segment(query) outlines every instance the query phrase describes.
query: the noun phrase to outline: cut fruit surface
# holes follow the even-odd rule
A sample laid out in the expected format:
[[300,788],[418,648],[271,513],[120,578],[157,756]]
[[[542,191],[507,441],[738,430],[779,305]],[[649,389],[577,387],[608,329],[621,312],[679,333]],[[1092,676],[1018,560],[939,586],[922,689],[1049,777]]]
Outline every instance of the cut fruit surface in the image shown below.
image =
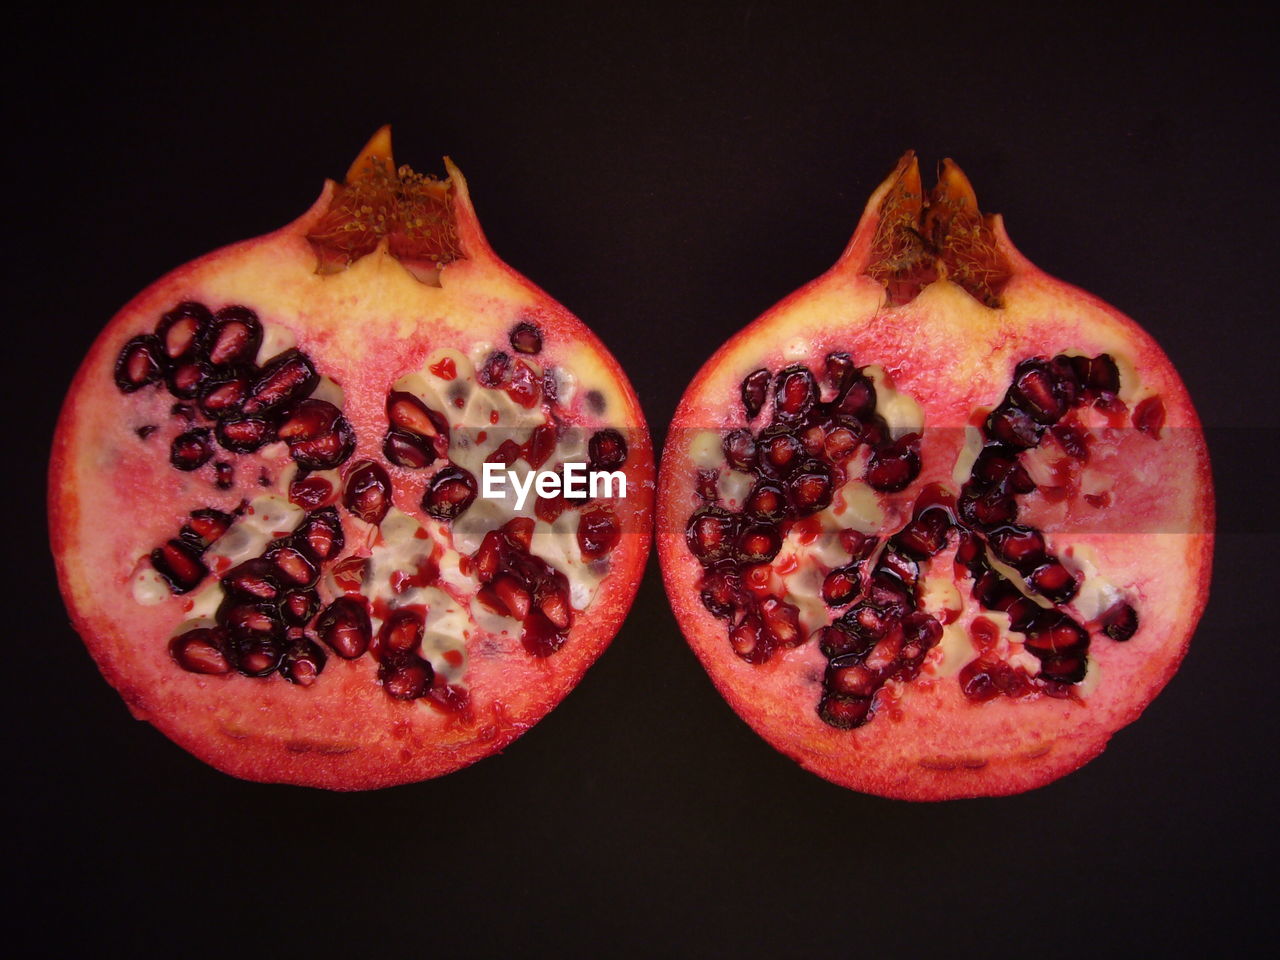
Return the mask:
[[[437,180],[394,166],[386,128],[367,145],[342,184],[328,182],[308,213],[275,233],[216,251],[174,271],[143,291],[111,320],[81,366],[62,409],[50,467],[50,526],[61,587],[73,620],[100,668],[134,713],[207,762],[240,777],[344,789],[380,787],[448,773],[504,747],[559,703],[613,638],[634,596],[649,549],[654,478],[652,450],[637,399],[613,357],[579,320],[499,259],[484,239],[461,174],[446,158],[447,179]],[[481,487],[486,461],[499,462],[522,481],[536,467],[559,472],[569,462],[587,464],[602,443],[626,481],[592,500],[530,496],[519,506],[509,482],[492,498]]]
[[1135,719],[1175,672],[1206,602],[1213,542],[1213,498],[1204,437],[1185,387],[1158,345],[1131,320],[1092,296],[1041,273],[1011,245],[999,218],[980,215],[972,188],[954,163],[943,163],[936,187],[926,193],[915,157],[909,153],[872,197],[844,254],[833,268],[771,309],[729,341],[702,368],[679,404],[663,455],[658,512],[659,554],[672,606],[695,653],[731,706],[771,744],[827,779],[863,791],[917,800],[1014,793],[1048,783],[1097,755],[1116,730]]

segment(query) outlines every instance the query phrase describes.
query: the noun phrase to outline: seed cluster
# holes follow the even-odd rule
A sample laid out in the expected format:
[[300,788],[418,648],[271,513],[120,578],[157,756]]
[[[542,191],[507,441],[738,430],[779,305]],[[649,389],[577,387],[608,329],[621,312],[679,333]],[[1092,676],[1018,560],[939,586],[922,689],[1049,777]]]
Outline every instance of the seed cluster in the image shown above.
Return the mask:
[[[219,576],[223,595],[212,625],[187,630],[170,640],[170,654],[179,666],[194,673],[265,678],[278,673],[294,684],[309,687],[324,671],[329,653],[350,661],[371,654],[385,693],[398,700],[425,699],[450,712],[466,708],[466,690],[444,682],[421,652],[427,610],[420,606],[368,598],[360,591],[369,563],[357,555],[335,562],[345,543],[332,482],[319,472],[341,466],[355,450],[355,431],[335,405],[311,396],[320,379],[309,357],[294,348],[256,366],[264,331],[254,310],[233,305],[213,313],[201,303],[183,302],[162,317],[154,331],[126,343],[115,364],[115,383],[127,394],[162,383],[181,401],[174,412],[193,425],[173,441],[169,458],[175,469],[194,471],[212,459],[215,441],[233,454],[253,453],[269,442],[284,441],[299,469],[290,482],[289,499],[307,512],[297,529]],[[538,658],[553,655],[565,642],[574,618],[566,576],[530,552],[534,520],[517,518],[486,535],[478,550],[462,562],[480,581],[476,600],[495,613],[520,620],[524,649]],[[477,496],[475,476],[449,459],[451,434],[448,417],[410,393],[392,390],[387,397],[383,452],[390,464],[416,470],[439,466],[427,481],[421,505],[427,515],[446,524],[466,512]],[[211,574],[204,554],[249,507],[244,500],[234,514],[207,508],[193,511],[177,536],[153,550],[150,563],[175,594],[190,593]],[[539,376],[520,356],[540,353],[543,334],[535,324],[522,320],[509,333],[513,355],[495,350],[476,372],[482,386],[503,390],[524,408],[556,404],[555,376]],[[372,526],[382,523],[392,506],[392,479],[383,464],[363,458],[346,469],[339,501],[351,515]],[[592,504],[582,513],[577,537],[584,560],[606,557],[620,539],[617,518],[608,504]],[[489,458],[509,465],[521,457],[537,469],[554,455],[560,433],[553,415],[522,444],[507,439]],[[619,469],[629,454],[621,433],[604,428],[589,438],[589,455],[594,469]],[[393,593],[438,582],[434,549],[415,573],[392,576]],[[318,589],[322,570],[328,563],[341,595],[323,609]],[[539,501],[538,516],[551,523],[570,504]],[[217,463],[216,485],[227,490],[235,483],[231,463]],[[448,380],[456,374],[451,362],[432,371]],[[157,429],[150,424],[136,432],[144,442]],[[195,425],[203,416],[213,426]],[[372,616],[383,622],[375,633]]]
[[[310,359],[298,349],[285,350],[259,367],[255,361],[262,341],[262,327],[257,314],[246,306],[230,305],[213,313],[204,304],[190,301],[180,303],[161,317],[153,333],[136,336],[125,344],[114,367],[117,386],[127,394],[161,382],[178,401],[172,412],[189,423],[204,422],[178,435],[170,445],[170,463],[179,470],[195,472],[215,456],[215,442],[231,454],[251,453],[276,440],[286,441],[292,458],[304,471],[339,467],[354,451],[355,435],[349,423],[334,404],[310,396],[321,381]],[[233,468],[227,460],[215,463],[215,485],[226,490],[233,484]],[[154,425],[139,429],[142,440],[154,432]]]
[[[843,612],[815,635],[828,662],[817,712],[826,723],[839,728],[858,727],[875,716],[876,694],[888,681],[910,682],[920,673],[926,653],[941,639],[942,623],[919,609],[920,567],[946,547],[953,531],[957,534],[956,576],[972,578],[972,596],[983,608],[1006,613],[1041,667],[1033,678],[985,652],[963,669],[958,680],[967,697],[975,701],[1040,692],[1062,697],[1086,675],[1089,632],[1062,609],[1079,591],[1079,579],[1047,548],[1041,531],[1017,523],[1017,497],[1037,489],[1018,457],[1049,433],[1073,458],[1088,460],[1087,435],[1065,419],[1069,411],[1086,403],[1119,414],[1119,371],[1110,355],[1094,357],[1029,358],[1017,365],[1009,391],[982,424],[983,448],[957,498],[937,484],[925,488],[916,498],[911,521],[891,537],[875,538],[844,529],[839,538],[850,559],[826,573],[821,592],[826,605]],[[804,642],[797,607],[770,592],[768,567],[787,533],[808,516],[828,506],[860,445],[870,446],[862,479],[872,488],[886,493],[906,489],[920,472],[919,437],[913,433],[893,440],[876,412],[875,386],[845,353],[827,356],[823,379],[833,398],[822,402],[813,373],[801,366],[787,367],[774,376],[764,368],[745,377],[740,391],[747,420],[755,420],[773,391],[774,420],[761,430],[737,429],[723,437],[727,465],[757,475],[740,511],[732,512],[718,502],[718,472],[701,470],[696,488],[705,504],[693,512],[686,530],[687,546],[703,565],[702,602],[713,615],[727,621],[729,641],[736,654],[754,665],[767,661],[775,650]],[[1099,626],[1113,641],[1127,641],[1137,629],[1137,614],[1123,600],[1104,613]],[[1138,427],[1156,437],[1164,412],[1148,399]],[[1025,582],[1020,589],[997,568],[1016,570]]]

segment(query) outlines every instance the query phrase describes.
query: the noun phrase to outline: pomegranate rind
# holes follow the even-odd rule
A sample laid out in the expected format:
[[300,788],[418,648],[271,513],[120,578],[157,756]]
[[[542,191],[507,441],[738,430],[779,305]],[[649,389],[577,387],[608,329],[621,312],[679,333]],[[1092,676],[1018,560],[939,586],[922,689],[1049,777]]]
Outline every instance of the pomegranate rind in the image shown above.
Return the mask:
[[[447,774],[505,748],[563,699],[613,639],[633,601],[649,551],[655,481],[652,449],[639,401],[614,357],[586,326],[541,289],[499,259],[486,242],[461,173],[447,158],[462,258],[441,269],[438,287],[420,283],[388,252],[386,242],[342,272],[321,277],[306,233],[327,212],[336,184],[328,181],[310,211],[278,231],[217,250],[167,274],[131,300],[101,332],[75,376],[59,417],[49,468],[49,532],[61,588],[74,626],[108,682],[119,691],[131,712],[210,765],[240,778],[344,790],[379,788]],[[182,597],[143,609],[132,599],[126,574],[154,546],[172,536],[188,510],[204,505],[153,449],[154,467],[123,455],[119,396],[110,371],[123,344],[177,302],[194,299],[213,304],[248,303],[273,324],[288,330],[321,370],[336,376],[345,391],[344,413],[356,428],[359,443],[349,463],[366,457],[381,463],[387,387],[402,374],[419,369],[432,349],[487,340],[503,345],[514,315],[534,317],[544,333],[543,362],[563,364],[600,393],[612,424],[628,436],[627,497],[615,503],[624,534],[610,555],[610,570],[590,606],[576,614],[566,642],[555,655],[541,660],[521,651],[518,636],[469,650],[465,680],[471,700],[467,713],[449,714],[423,703],[402,703],[387,696],[375,680],[377,664],[368,657],[348,662],[331,655],[320,681],[305,689],[274,676],[267,681],[193,674],[176,669],[168,654],[169,634],[182,617]],[[392,466],[396,505],[419,519],[422,479]],[[367,536],[344,511],[347,540]]]
[[[1214,538],[1214,504],[1209,462],[1200,423],[1183,384],[1163,351],[1134,321],[1096,297],[1041,272],[1013,247],[998,216],[989,221],[999,248],[1013,267],[998,310],[986,307],[949,281],[934,282],[904,306],[887,307],[884,287],[865,274],[882,201],[902,173],[902,166],[872,196],[846,249],[833,268],[782,300],[724,344],[700,369],[679,404],[666,440],[661,465],[657,521],[659,558],[669,599],[683,632],[717,689],[739,716],[776,749],[833,783],[868,793],[916,801],[1014,794],[1047,784],[1097,757],[1114,733],[1136,719],[1176,672],[1207,602]],[[1118,498],[1104,530],[1044,530],[1051,550],[1072,544],[1090,547],[1110,580],[1125,587],[1143,619],[1137,636],[1122,645],[1095,633],[1089,655],[1098,667],[1098,685],[1082,698],[970,703],[953,677],[921,676],[881,703],[873,720],[852,732],[827,726],[816,713],[826,661],[812,640],[756,666],[736,657],[727,639],[725,621],[714,618],[698,596],[703,570],[686,545],[685,528],[698,502],[691,446],[701,431],[727,432],[746,423],[739,396],[743,377],[762,366],[774,370],[798,360],[813,364],[837,349],[851,353],[858,364],[878,364],[925,409],[924,469],[908,490],[883,500],[904,512],[924,485],[939,481],[955,489],[951,473],[973,410],[999,402],[1020,359],[1065,350],[1093,355],[1107,351],[1131,359],[1145,388],[1163,397],[1167,426],[1159,443],[1127,430],[1126,451],[1143,460],[1132,467],[1160,480]],[[967,601],[962,627],[977,613],[964,580],[956,584]],[[952,550],[933,560],[934,567],[950,569]]]

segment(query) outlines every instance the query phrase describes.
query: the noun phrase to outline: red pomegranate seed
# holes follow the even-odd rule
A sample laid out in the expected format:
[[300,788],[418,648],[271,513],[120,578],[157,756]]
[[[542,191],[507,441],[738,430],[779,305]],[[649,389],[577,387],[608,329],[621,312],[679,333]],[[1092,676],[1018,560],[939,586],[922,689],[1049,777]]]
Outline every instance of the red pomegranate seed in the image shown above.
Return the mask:
[[152,552],[150,559],[153,567],[167,582],[174,593],[186,593],[193,589],[204,579],[208,571],[195,549],[179,540],[172,540]]
[[554,423],[545,423],[534,428],[524,448],[524,458],[534,470],[539,469],[545,464],[555,451],[558,435],[558,430]]
[[620,432],[611,428],[597,431],[590,439],[588,445],[588,454],[592,469],[611,471],[621,468],[627,459],[628,448],[625,440]]
[[532,609],[524,623],[521,639],[523,647],[533,656],[546,657],[555,653],[564,644],[566,637],[554,623],[538,609]]
[[723,443],[723,452],[728,463],[736,470],[749,471],[754,468],[756,457],[756,444],[753,436],[749,430],[739,429],[731,432],[725,436]]
[[176,360],[194,354],[200,346],[203,333],[212,318],[208,309],[201,304],[188,302],[179,305],[163,317],[157,327],[156,333],[163,347],[165,354],[171,359]]
[[781,538],[776,528],[770,524],[758,523],[744,528],[737,538],[737,553],[741,561],[752,564],[764,564],[774,559],[781,547]]
[[869,717],[871,705],[871,698],[834,693],[823,697],[818,708],[819,715],[828,725],[841,729],[852,729],[864,724]]
[[420,469],[431,465],[437,457],[434,447],[420,437],[407,431],[391,429],[386,435],[383,447],[384,454],[389,461],[396,465],[413,469]]
[[387,402],[387,416],[392,427],[412,433],[422,437],[431,438],[443,433],[432,413],[418,397],[410,393],[395,391],[389,394]]
[[786,370],[779,374],[775,395],[775,407],[778,415],[790,418],[798,418],[808,411],[817,398],[817,388],[812,373],[806,368],[801,367]]
[[514,365],[505,388],[512,400],[521,406],[527,408],[533,408],[538,402],[541,390],[540,379],[523,360],[518,360]]
[[691,550],[704,564],[712,562],[722,558],[728,554],[732,546],[733,518],[726,512],[718,508],[712,507],[700,510],[691,517],[686,534],[686,539]]
[[364,598],[342,597],[336,600],[321,614],[316,623],[316,630],[321,639],[343,659],[355,659],[363,655],[368,648],[372,633],[370,619]]
[[1055,602],[1066,602],[1077,593],[1079,584],[1074,575],[1060,562],[1050,561],[1035,569],[1029,578],[1032,586],[1039,592]]
[[742,381],[741,392],[742,402],[748,420],[754,419],[764,405],[770,379],[770,374],[768,370],[763,368],[752,372]]
[[191,672],[210,675],[226,674],[232,669],[226,654],[226,632],[218,628],[197,628],[176,636],[171,641],[169,650],[172,657],[183,669]]
[[1019,364],[1010,392],[1031,414],[1041,424],[1051,424],[1057,422],[1066,411],[1066,400],[1057,382],[1057,378],[1046,361],[1032,360]]
[[434,675],[434,671],[429,662],[415,655],[410,655],[405,657],[385,660],[380,667],[379,675],[387,694],[395,699],[408,701],[420,698],[426,695],[430,689]]
[[770,597],[760,602],[760,613],[762,625],[775,646],[792,646],[801,642],[804,638],[799,623],[799,612],[795,605]]
[[160,380],[163,375],[162,348],[156,338],[148,334],[132,338],[123,348],[117,360],[115,368],[115,382],[122,392],[133,392],[148,384]]
[[1000,694],[992,673],[995,663],[979,658],[966,665],[961,669],[958,679],[963,694],[970,700],[980,703],[990,701]]
[[315,591],[310,589],[290,591],[282,599],[280,608],[282,617],[290,624],[301,626],[309,622],[315,614],[319,608],[319,598]]
[[1101,620],[1104,633],[1114,641],[1124,642],[1130,639],[1135,633],[1138,627],[1138,619],[1135,611],[1131,605],[1125,602],[1120,602],[1104,613]]
[[243,562],[222,575],[221,582],[227,593],[260,600],[274,600],[280,596],[281,591],[277,576],[278,572],[276,566],[264,558],[254,558]]
[[513,350],[520,353],[532,355],[539,353],[542,348],[542,337],[539,328],[531,322],[520,322],[510,332],[509,339]]
[[861,578],[855,566],[847,566],[831,570],[824,579],[821,590],[824,601],[831,606],[842,606],[852,601],[857,595],[861,588]]
[[520,620],[524,620],[528,614],[532,600],[529,590],[514,576],[510,574],[503,573],[498,575],[492,583],[492,590],[510,615]]
[[877,446],[869,459],[863,479],[874,489],[884,492],[896,492],[905,489],[919,474],[921,467],[919,451],[920,436],[916,434],[907,434],[897,440]]
[[268,421],[261,418],[244,417],[218,421],[216,428],[216,436],[219,443],[227,450],[238,453],[247,453],[255,451],[274,439],[274,430]]
[[308,399],[294,406],[277,429],[277,436],[281,439],[289,441],[309,440],[330,433],[341,413],[337,407],[323,400]]
[[974,618],[970,625],[969,631],[975,645],[980,652],[988,650],[994,646],[999,637],[999,631],[994,622],[987,618],[979,616]]
[[753,614],[749,614],[730,630],[730,644],[735,653],[748,663],[757,664],[767,661],[771,654],[771,648],[762,630],[759,618]]
[[172,441],[170,453],[170,462],[176,468],[183,471],[194,471],[209,461],[214,454],[209,429],[199,428],[179,435]]
[[994,551],[1001,559],[1020,570],[1032,570],[1043,560],[1045,553],[1045,540],[1039,531],[1029,527],[1006,527],[992,533],[989,539]]
[[209,361],[218,366],[240,363],[251,364],[256,357],[262,338],[262,328],[255,312],[248,308],[240,306],[228,306],[218,311],[209,339]]
[[319,377],[308,358],[295,349],[291,349],[271,360],[251,387],[249,397],[243,405],[243,413],[251,416],[276,409],[307,396],[319,382]]
[[1157,394],[1141,400],[1134,409],[1132,416],[1133,423],[1137,430],[1158,440],[1165,420],[1165,408],[1162,400]]
[[337,555],[342,549],[344,541],[340,519],[334,507],[326,507],[308,514],[295,533],[295,541],[305,547],[317,561],[323,562]]
[[476,497],[477,488],[475,478],[467,471],[452,465],[441,469],[431,480],[422,500],[422,507],[429,515],[438,520],[445,521],[452,520],[467,510]]
[[496,575],[502,559],[502,536],[497,530],[490,530],[484,537],[472,560],[473,566],[478,579],[482,582],[490,582]]
[[585,559],[596,559],[609,553],[620,540],[620,527],[614,511],[607,506],[599,505],[583,511],[580,515],[577,538],[581,553]]
[[572,620],[572,610],[568,594],[567,588],[557,584],[545,584],[540,586],[537,592],[537,607],[549,622],[560,630],[568,629]]
[[231,515],[213,509],[204,509],[192,512],[182,531],[182,538],[194,542],[202,549],[210,545],[222,536],[229,528],[233,520]]
[[855,663],[841,666],[832,665],[825,682],[828,689],[839,694],[868,698],[874,693],[878,686],[876,675],[864,665]]
[[305,687],[310,686],[317,680],[327,661],[327,657],[319,646],[309,639],[301,639],[293,644],[284,654],[279,668],[282,675],[293,684]]
[[514,517],[503,526],[503,532],[512,543],[527,551],[530,549],[535,526],[535,522],[531,519],[526,517]]
[[275,544],[264,553],[264,557],[274,568],[276,579],[291,586],[298,587],[308,587],[315,583],[319,574],[317,566],[297,547],[289,542]]
[[348,511],[361,520],[372,525],[381,524],[392,504],[390,479],[384,468],[371,460],[363,460],[353,465],[345,480],[343,502]]
[[289,490],[289,500],[296,505],[308,510],[314,510],[324,505],[330,501],[333,495],[333,485],[323,477],[313,476],[297,478],[291,482]]
[[360,592],[363,582],[367,565],[367,559],[363,557],[352,556],[339,561],[332,570],[332,576],[339,589],[348,594]]
[[402,609],[392,613],[384,623],[379,632],[380,648],[384,657],[390,654],[406,654],[417,650],[422,640],[423,628],[423,618],[413,609]]
[[1030,414],[1006,402],[997,407],[989,416],[986,422],[986,428],[988,435],[1003,443],[1018,449],[1030,448],[1036,446],[1044,429]]

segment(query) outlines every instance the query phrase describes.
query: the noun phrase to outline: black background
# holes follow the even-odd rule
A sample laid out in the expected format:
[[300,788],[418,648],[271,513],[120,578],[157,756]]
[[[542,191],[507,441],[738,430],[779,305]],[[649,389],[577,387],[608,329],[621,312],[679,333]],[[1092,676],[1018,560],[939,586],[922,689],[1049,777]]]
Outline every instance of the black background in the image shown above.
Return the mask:
[[[22,525],[7,553],[5,700],[8,736],[11,943],[129,947],[177,953],[493,953],[795,955],[1136,952],[1224,945],[1268,919],[1275,801],[1275,588],[1266,551],[1275,544],[1276,340],[1264,303],[1275,253],[1275,93],[1262,22],[1224,11],[1170,23],[1171,11],[1028,4],[1026,10],[852,3],[836,8],[762,2],[701,8],[448,7],[166,11],[110,10],[68,18],[46,9],[10,26],[11,175],[7,188],[7,271],[20,295],[5,324],[10,382],[10,516]],[[614,644],[560,708],[502,755],[440,780],[357,796],[242,783],[206,767],[127,714],[68,626],[47,552],[41,488],[58,401],[95,332],[136,290],[191,256],[292,220],[382,122],[394,123],[398,159],[432,172],[445,152],[462,166],[494,249],[593,326],[633,378],[658,442],[685,385],[710,352],[752,317],[835,261],[870,193],[908,146],[930,162],[954,155],[1032,261],[1126,310],[1156,336],[1182,373],[1209,429],[1221,510],[1213,597],[1183,670],[1141,719],[1086,768],[1040,791],[1006,799],[915,806],[851,793],[804,772],[766,746],[723,704],[680,637],[653,561],[633,611]]]

